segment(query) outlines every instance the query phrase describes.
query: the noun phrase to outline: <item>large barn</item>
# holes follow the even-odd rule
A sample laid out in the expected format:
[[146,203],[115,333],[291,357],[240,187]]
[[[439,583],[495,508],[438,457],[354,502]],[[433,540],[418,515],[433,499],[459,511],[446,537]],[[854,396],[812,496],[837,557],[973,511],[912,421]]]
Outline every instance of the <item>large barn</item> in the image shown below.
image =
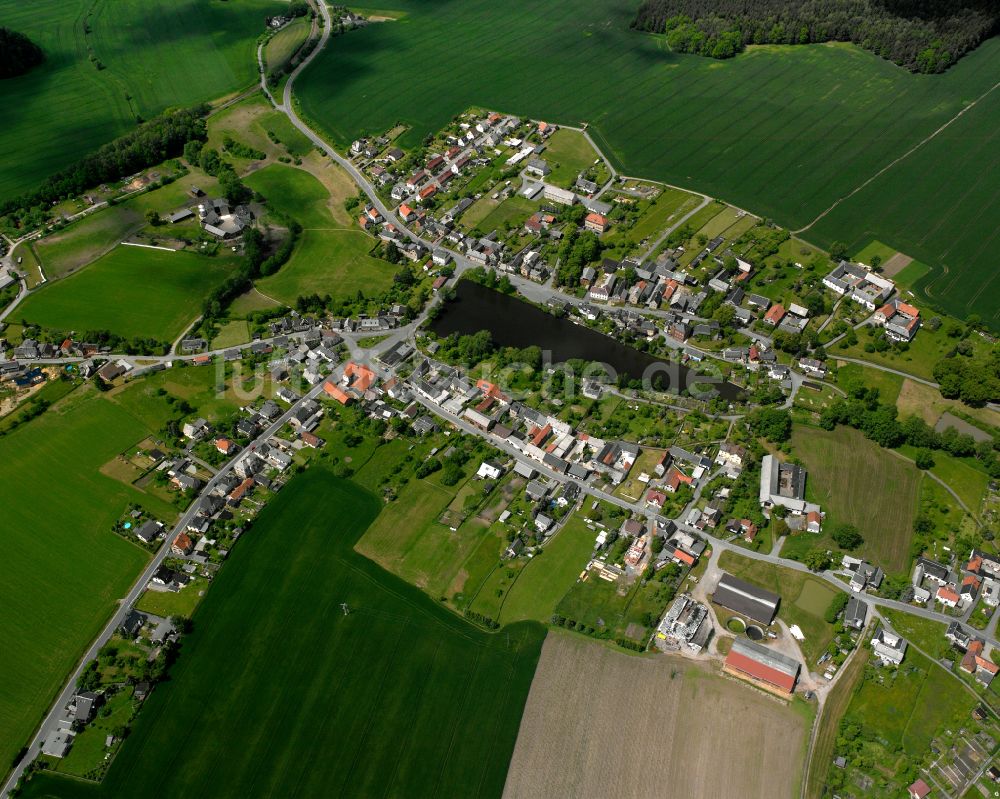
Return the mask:
[[726,573],[720,579],[712,598],[715,603],[767,626],[772,622],[780,604],[780,596]]
[[725,661],[724,668],[726,672],[747,680],[764,689],[782,695],[787,695],[793,692],[801,665],[796,660],[742,637],[735,640]]

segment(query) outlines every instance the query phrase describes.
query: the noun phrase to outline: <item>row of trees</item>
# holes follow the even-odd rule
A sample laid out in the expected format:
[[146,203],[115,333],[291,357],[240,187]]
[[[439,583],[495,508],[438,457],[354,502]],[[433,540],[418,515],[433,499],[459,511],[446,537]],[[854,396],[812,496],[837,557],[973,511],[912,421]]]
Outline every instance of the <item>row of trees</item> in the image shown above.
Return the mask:
[[892,448],[906,444],[918,448],[917,465],[921,468],[930,468],[933,464],[932,451],[939,450],[956,457],[974,457],[980,460],[993,478],[1000,478],[1000,460],[997,456],[995,443],[991,441],[976,442],[971,435],[960,433],[952,426],[939,433],[916,415],[912,415],[901,421],[897,417],[897,406],[880,403],[878,390],[859,387],[846,399],[837,401],[823,410],[820,415],[820,426],[831,431],[840,423],[859,430],[868,438],[883,447]]
[[171,111],[142,124],[137,128],[81,158],[78,162],[47,179],[36,191],[0,204],[0,216],[26,214],[41,206],[47,209],[52,202],[78,195],[89,188],[117,180],[181,154],[186,143],[192,140],[204,140],[207,135],[204,115],[208,109],[207,105],[193,108]]
[[915,72],[939,74],[998,30],[1000,10],[992,0],[786,0],[645,0],[638,11],[632,27],[645,31],[666,33],[672,49],[717,58],[730,58],[751,44],[803,44],[832,41],[849,41]]

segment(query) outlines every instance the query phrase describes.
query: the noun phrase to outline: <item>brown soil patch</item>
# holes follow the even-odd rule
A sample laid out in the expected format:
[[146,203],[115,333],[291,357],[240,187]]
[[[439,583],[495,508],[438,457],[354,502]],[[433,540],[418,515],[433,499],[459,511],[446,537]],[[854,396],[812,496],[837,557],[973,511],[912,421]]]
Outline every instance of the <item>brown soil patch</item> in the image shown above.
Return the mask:
[[915,414],[932,426],[936,425],[942,414],[949,411],[966,415],[988,427],[1000,427],[1000,412],[985,408],[972,408],[958,401],[943,398],[937,389],[905,378],[896,402],[900,418]]
[[738,796],[742,799],[780,799],[798,795],[806,731],[805,719],[780,701],[719,674],[718,667],[667,656],[637,658],[566,633],[549,632],[525,709],[504,792],[505,799],[526,799],[577,796],[597,796],[609,798]]
[[901,271],[913,261],[913,258],[898,252],[891,257],[882,265],[883,275],[889,278],[893,277]]

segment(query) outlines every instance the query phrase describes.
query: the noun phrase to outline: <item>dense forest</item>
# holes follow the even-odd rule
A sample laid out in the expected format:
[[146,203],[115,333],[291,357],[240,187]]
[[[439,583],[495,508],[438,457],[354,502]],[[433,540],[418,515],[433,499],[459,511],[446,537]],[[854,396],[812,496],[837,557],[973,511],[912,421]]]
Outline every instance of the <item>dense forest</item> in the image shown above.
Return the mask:
[[0,216],[27,212],[38,206],[46,206],[55,201],[75,195],[106,182],[113,182],[145,168],[181,154],[186,143],[192,139],[204,140],[207,134],[204,118],[208,106],[198,107],[168,112],[142,124],[137,128],[81,158],[78,162],[47,179],[38,190],[22,197],[0,204]]
[[39,64],[44,60],[44,55],[41,49],[24,34],[11,30],[5,27],[0,27],[0,79],[12,78],[24,74]]
[[924,73],[940,73],[1000,29],[1000,4],[993,0],[644,0],[632,25],[636,29],[667,34],[671,49],[717,58],[730,58],[751,44],[803,44],[833,41],[851,42],[909,70]]

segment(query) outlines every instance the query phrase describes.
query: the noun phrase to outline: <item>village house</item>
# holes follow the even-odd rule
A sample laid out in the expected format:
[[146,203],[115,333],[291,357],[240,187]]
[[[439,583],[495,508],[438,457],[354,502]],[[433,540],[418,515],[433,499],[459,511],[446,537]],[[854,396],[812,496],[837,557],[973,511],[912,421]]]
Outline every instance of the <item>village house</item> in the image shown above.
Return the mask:
[[895,288],[893,282],[879,276],[862,265],[841,261],[836,268],[823,279],[823,284],[841,296],[847,296],[853,301],[873,312],[891,295]]
[[903,660],[907,647],[907,642],[897,634],[880,626],[871,640],[872,649],[875,656],[886,666],[898,666]]
[[591,212],[587,214],[584,220],[584,228],[589,231],[599,234],[603,234],[608,229],[608,219],[603,215]]
[[187,534],[182,532],[174,540],[171,546],[171,553],[177,556],[184,556],[188,555],[193,551],[194,545],[191,539]]

